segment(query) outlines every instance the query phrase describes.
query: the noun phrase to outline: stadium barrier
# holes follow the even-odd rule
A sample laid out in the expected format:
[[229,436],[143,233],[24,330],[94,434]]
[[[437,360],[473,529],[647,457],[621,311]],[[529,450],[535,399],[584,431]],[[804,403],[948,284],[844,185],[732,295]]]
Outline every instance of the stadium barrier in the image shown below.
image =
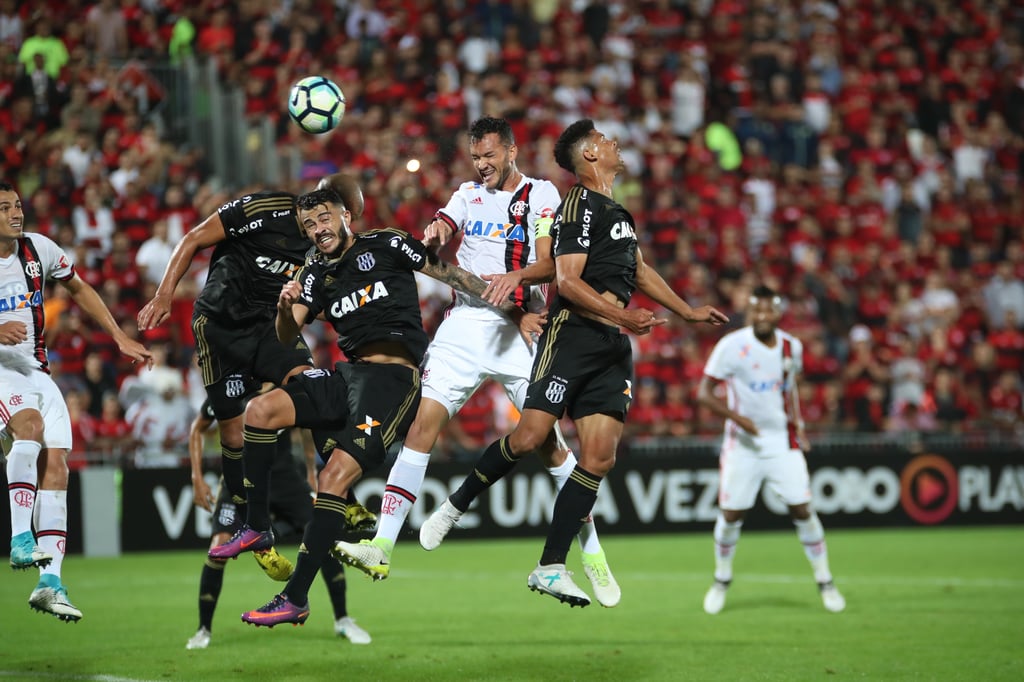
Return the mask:
[[[816,507],[828,528],[864,528],[885,526],[992,525],[1024,523],[1024,451],[1018,446],[971,448],[959,440],[922,450],[895,445],[851,443],[807,455]],[[104,465],[71,473],[68,552],[105,557],[125,552],[206,547],[209,541],[212,516],[194,506],[188,468],[129,470]],[[706,444],[688,450],[640,444],[619,457],[618,465],[601,490],[594,513],[604,535],[709,531],[715,518],[718,477],[717,458],[713,448]],[[523,462],[513,475],[498,483],[463,518],[452,539],[519,537],[539,537],[545,534],[556,492],[551,478],[533,457]],[[415,542],[415,530],[470,469],[464,463],[432,462],[419,499],[410,515],[406,541]],[[790,528],[785,508],[773,495],[764,492],[748,522],[750,528]],[[356,495],[372,509],[378,509],[388,469],[383,468],[356,485]],[[0,519],[9,529],[9,508],[3,504]],[[212,486],[217,477],[208,473]]]

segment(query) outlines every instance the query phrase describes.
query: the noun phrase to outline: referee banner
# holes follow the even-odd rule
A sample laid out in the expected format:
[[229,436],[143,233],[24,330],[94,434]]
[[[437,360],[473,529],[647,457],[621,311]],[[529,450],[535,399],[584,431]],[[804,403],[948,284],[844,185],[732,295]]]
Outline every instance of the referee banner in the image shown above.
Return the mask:
[[[808,456],[815,506],[828,527],[849,527],[1024,524],[1024,452],[912,453],[896,448],[863,454],[851,451]],[[681,455],[623,455],[603,486],[593,513],[603,533],[707,531],[716,517],[718,475],[717,458],[709,452]],[[125,471],[123,480],[122,549],[129,551],[208,546],[210,529],[209,514],[194,507],[188,469]],[[506,480],[500,481],[465,514],[450,538],[536,537],[545,533],[556,493],[552,478],[540,467],[536,458],[529,458]],[[403,540],[415,542],[414,531],[471,469],[469,464],[431,463],[419,499],[411,512]],[[784,504],[764,493],[747,524],[753,528],[790,528]],[[384,467],[357,484],[356,495],[374,511],[380,507],[387,471]]]

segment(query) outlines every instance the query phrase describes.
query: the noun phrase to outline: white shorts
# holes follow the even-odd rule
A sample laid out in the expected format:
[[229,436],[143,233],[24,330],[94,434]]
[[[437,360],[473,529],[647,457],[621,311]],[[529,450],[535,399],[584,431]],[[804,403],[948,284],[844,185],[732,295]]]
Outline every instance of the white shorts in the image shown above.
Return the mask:
[[41,413],[44,424],[44,447],[70,450],[72,446],[72,430],[70,417],[62,394],[51,376],[40,370],[31,370],[26,375],[0,366],[0,420],[5,430],[12,416],[25,409],[35,409]]
[[511,401],[518,409],[522,408],[533,363],[533,352],[521,337],[518,328],[510,321],[503,319],[481,319],[481,310],[466,306],[456,306],[440,325],[427,351],[424,361],[422,396],[433,400],[447,407],[450,418],[457,412],[484,380],[491,379],[502,385]]
[[764,483],[790,507],[811,502],[810,481],[804,454],[798,449],[789,449],[770,455],[759,453],[746,448],[732,446],[721,450],[720,461],[719,507],[724,510],[743,511],[753,507],[760,489]]

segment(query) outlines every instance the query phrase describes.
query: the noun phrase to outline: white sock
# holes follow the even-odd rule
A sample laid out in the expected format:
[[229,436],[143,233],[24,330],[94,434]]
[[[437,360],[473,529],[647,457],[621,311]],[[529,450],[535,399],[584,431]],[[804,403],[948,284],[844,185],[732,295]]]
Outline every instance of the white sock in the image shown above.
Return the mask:
[[739,540],[743,521],[727,522],[722,514],[718,514],[713,533],[715,544],[715,571],[714,576],[716,580],[727,583],[732,580],[732,565],[735,552],[735,547]]
[[14,440],[7,458],[6,468],[11,516],[12,536],[31,531],[33,510],[37,494],[37,462],[41,447],[40,443],[30,440]]
[[383,540],[388,543],[388,550],[392,549],[422,486],[430,455],[403,447],[389,473],[384,494],[382,498],[378,527],[373,541]]
[[62,564],[66,549],[67,521],[67,490],[39,490],[37,496],[37,542],[41,550],[53,556],[52,562],[46,567],[41,570],[41,574],[51,574],[60,577]]
[[807,520],[793,520],[800,541],[813,570],[816,582],[820,583],[832,581],[832,575],[830,571],[823,527],[817,514],[813,512]]
[[[582,552],[592,554],[601,552],[601,545],[592,515],[588,514],[577,536]],[[566,449],[567,456],[563,464],[557,467],[547,468],[554,479],[558,492],[562,488],[577,464],[577,459],[571,449]]]

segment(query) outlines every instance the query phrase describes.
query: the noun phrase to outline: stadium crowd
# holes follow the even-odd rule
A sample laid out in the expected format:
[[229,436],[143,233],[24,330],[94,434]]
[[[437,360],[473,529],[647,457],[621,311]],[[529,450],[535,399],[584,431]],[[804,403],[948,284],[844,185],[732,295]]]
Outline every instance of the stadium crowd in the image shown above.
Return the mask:
[[[187,58],[214,61],[224,86],[245,90],[247,122],[273,120],[281,149],[300,149],[305,166],[282,188],[299,190],[324,171],[340,167],[362,177],[367,208],[359,226],[395,225],[419,233],[459,182],[476,177],[465,152],[467,124],[484,113],[511,120],[520,146],[519,167],[567,189],[572,180],[552,160],[552,142],[565,124],[585,116],[619,140],[628,166],[615,192],[641,225],[644,254],[692,305],[715,304],[739,325],[752,288],[763,281],[786,295],[783,327],[805,342],[805,377],[800,395],[809,432],[1021,430],[1024,345],[1024,7],[1008,0],[721,0],[460,0],[169,0],[51,0],[29,3],[0,0],[0,176],[15,184],[26,204],[27,230],[48,234],[73,255],[79,274],[97,288],[130,335],[181,234],[241,190],[213,177],[201,150],[169,140],[150,68],[172,68]],[[184,456],[185,429],[167,423],[167,402],[203,395],[192,365],[191,305],[206,269],[201,259],[181,287],[171,323],[141,338],[162,352],[163,368],[140,376],[55,288],[45,306],[55,373],[76,416],[78,451],[133,452],[138,442]],[[720,423],[693,400],[706,357],[722,330],[671,323],[635,340],[636,397],[627,428],[631,437],[720,433]],[[334,79],[346,93],[348,112],[336,132],[312,137],[289,123],[284,104],[292,82],[314,72]],[[447,447],[475,453],[513,420],[497,392],[481,391],[453,424]],[[427,324],[436,326],[448,295],[426,288],[421,292]],[[338,359],[325,330],[315,340],[320,363]]]

